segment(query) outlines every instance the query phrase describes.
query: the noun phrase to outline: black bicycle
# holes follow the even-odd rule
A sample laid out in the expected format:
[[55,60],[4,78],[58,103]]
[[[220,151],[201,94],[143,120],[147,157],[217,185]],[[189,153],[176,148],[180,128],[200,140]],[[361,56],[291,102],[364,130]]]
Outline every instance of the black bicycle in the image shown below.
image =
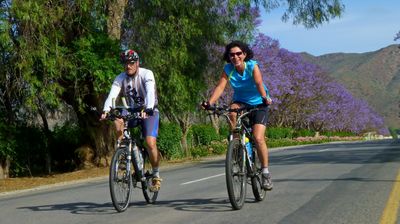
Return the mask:
[[143,107],[130,108],[124,107],[120,108],[116,107],[111,109],[107,116],[107,120],[114,120],[117,118],[123,119],[124,122],[123,139],[117,143],[115,152],[112,158],[110,169],[109,181],[110,191],[112,202],[115,208],[118,212],[122,212],[126,210],[129,204],[131,193],[133,189],[139,187],[138,184],[140,181],[142,192],[147,203],[155,203],[158,195],[158,191],[152,191],[152,178],[151,167],[147,151],[135,138],[131,136],[130,128],[128,128],[128,122],[130,123],[130,127],[141,127],[140,123],[142,119],[140,116]]
[[[226,155],[225,166],[226,182],[229,199],[232,206],[236,211],[243,207],[245,200],[247,183],[251,184],[253,193],[256,201],[262,201],[266,196],[266,191],[262,187],[262,167],[256,150],[253,150],[254,146],[254,138],[253,138],[251,125],[249,119],[249,115],[254,111],[260,109],[256,107],[243,107],[236,109],[230,109],[226,107],[216,107],[214,106],[207,109],[208,110],[219,116],[224,116],[230,123],[229,113],[234,111],[237,115],[235,128],[231,132],[229,136],[229,143]],[[240,138],[234,138],[234,136],[240,136]]]

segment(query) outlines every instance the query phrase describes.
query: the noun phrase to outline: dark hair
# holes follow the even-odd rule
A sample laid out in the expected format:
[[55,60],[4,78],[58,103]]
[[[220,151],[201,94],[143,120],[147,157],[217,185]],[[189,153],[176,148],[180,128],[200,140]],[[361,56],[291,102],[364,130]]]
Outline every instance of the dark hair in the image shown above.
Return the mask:
[[246,58],[243,60],[248,61],[253,58],[254,55],[252,50],[250,49],[248,45],[240,41],[232,41],[232,42],[227,45],[226,45],[224,54],[223,55],[223,59],[228,63],[230,63],[230,55],[229,57],[230,50],[231,48],[236,47],[240,48],[245,54],[246,52]]

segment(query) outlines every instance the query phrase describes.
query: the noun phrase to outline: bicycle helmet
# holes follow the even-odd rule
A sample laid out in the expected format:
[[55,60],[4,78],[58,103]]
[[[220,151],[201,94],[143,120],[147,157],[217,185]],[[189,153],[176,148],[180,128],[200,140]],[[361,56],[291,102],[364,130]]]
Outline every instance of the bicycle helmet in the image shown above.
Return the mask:
[[121,62],[124,63],[131,62],[135,62],[139,60],[139,56],[138,56],[137,52],[136,52],[133,50],[129,49],[121,53],[120,58],[121,56]]

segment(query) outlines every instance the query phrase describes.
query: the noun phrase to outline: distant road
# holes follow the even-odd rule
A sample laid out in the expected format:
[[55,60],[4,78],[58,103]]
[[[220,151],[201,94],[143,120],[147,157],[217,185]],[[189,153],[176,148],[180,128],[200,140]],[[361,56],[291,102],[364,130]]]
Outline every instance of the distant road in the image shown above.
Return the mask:
[[146,205],[140,189],[135,189],[130,207],[123,213],[117,213],[111,205],[107,180],[103,180],[59,187],[51,189],[0,197],[0,224],[74,224],[105,223],[109,224],[128,223],[138,224],[175,223],[258,223],[308,224],[312,223],[331,224],[346,223],[353,224],[400,223],[398,208],[400,199],[400,161],[400,145],[388,140],[352,143],[338,143],[274,150],[270,153],[271,169],[275,189],[268,193],[265,201],[256,204],[249,186],[246,203],[241,211],[232,211],[226,191],[224,172],[224,161],[220,160],[199,163],[174,169],[164,170],[161,174],[164,179],[157,205]]

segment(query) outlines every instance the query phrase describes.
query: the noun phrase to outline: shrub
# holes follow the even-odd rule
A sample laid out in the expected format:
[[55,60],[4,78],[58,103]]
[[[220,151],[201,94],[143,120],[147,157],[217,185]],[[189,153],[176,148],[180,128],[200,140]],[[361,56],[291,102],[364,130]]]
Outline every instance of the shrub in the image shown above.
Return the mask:
[[195,158],[204,157],[210,155],[209,150],[207,146],[201,145],[203,146],[197,146],[190,148],[190,152],[192,157]]
[[300,130],[296,130],[293,134],[293,136],[294,138],[299,137],[311,137],[315,136],[315,132],[311,130],[306,129],[302,129]]
[[266,132],[269,139],[276,139],[289,138],[289,139],[293,138],[294,129],[290,128],[280,127],[269,127]]
[[15,137],[16,133],[16,130],[14,126],[8,125],[4,122],[0,121],[0,161],[7,158],[12,159],[15,155],[15,151],[16,141]]
[[228,145],[227,147],[227,143],[217,142],[216,142],[211,145],[211,146],[213,150],[212,149],[212,154],[219,155],[224,154],[226,152]]
[[168,159],[173,159],[182,158],[183,154],[180,142],[182,137],[182,132],[179,126],[180,125],[178,125],[174,123],[165,122],[161,123],[160,124],[159,135],[157,141],[158,148],[163,155],[164,156]]
[[222,125],[224,126],[220,126],[219,132],[220,138],[220,140],[227,139],[227,138],[230,133],[229,126],[227,125]]
[[341,137],[355,136],[355,134],[350,132],[340,131],[325,131],[320,134],[328,137],[336,136]]
[[41,174],[45,172],[45,168],[44,164],[46,164],[45,159],[48,148],[47,139],[41,129],[37,127],[21,125],[17,127],[16,136],[16,147],[15,149],[16,155],[11,162],[10,171],[10,176],[16,177],[19,176],[23,176],[35,174]]
[[201,124],[196,124],[191,127],[191,131],[189,132],[192,136],[191,137],[194,144],[194,146],[206,145],[206,146],[210,145],[212,141],[219,140],[219,137],[215,130],[211,125]]
[[60,171],[70,171],[76,169],[75,155],[75,151],[78,147],[82,145],[83,141],[83,132],[77,124],[71,122],[67,122],[60,126],[55,126],[53,132],[53,140],[50,144],[50,150],[52,158],[54,164],[56,169]]

